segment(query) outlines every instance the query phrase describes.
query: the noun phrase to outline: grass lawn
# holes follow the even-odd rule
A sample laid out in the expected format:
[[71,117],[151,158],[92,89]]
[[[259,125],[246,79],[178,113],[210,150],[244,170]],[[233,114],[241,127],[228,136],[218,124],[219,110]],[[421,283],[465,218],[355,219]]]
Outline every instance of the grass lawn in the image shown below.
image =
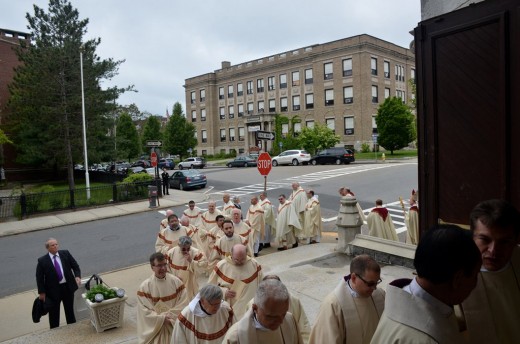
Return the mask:
[[393,155],[390,154],[390,151],[382,152],[381,151],[376,153],[373,152],[365,153],[356,152],[355,155],[356,160],[365,160],[363,159],[372,160],[370,159],[375,160],[377,154],[377,159],[379,159],[380,160],[383,153],[385,154],[386,159],[396,159],[413,157],[417,157],[417,150],[397,150],[399,151],[394,151]]

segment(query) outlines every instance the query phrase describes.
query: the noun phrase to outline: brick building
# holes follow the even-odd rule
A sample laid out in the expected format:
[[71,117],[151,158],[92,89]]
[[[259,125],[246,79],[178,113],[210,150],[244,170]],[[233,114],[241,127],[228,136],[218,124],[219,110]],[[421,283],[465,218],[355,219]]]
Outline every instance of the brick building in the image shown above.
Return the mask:
[[[197,129],[198,145],[196,149],[198,155],[235,151],[240,154],[263,143],[255,139],[255,131],[274,131],[274,117],[278,114],[291,118],[297,116],[299,120],[282,126],[282,134],[286,135],[290,130],[289,125],[293,125],[293,132],[298,133],[303,126],[311,127],[316,123],[325,124],[340,136],[340,146],[348,146],[360,149],[363,142],[372,144],[372,135],[377,132],[375,121],[378,106],[388,97],[397,96],[408,102],[412,96],[408,80],[415,79],[415,56],[411,50],[368,35],[364,34],[322,44],[313,45],[234,65],[224,60],[221,69],[185,80],[186,106],[187,120],[193,122]],[[269,141],[264,149],[272,150]]]

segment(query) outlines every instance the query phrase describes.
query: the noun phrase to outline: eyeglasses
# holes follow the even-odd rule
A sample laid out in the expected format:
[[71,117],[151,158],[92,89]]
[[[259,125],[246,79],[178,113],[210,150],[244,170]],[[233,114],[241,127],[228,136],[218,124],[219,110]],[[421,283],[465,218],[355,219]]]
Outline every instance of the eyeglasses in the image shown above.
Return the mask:
[[364,282],[367,286],[371,288],[375,287],[382,282],[382,279],[380,279],[376,282],[368,282],[365,280],[360,276],[356,274],[356,276]]

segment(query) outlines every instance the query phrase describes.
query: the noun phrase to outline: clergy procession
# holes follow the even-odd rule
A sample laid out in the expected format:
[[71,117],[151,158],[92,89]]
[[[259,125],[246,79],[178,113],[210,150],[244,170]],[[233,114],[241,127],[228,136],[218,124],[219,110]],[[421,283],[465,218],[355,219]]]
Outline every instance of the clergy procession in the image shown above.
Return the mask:
[[[261,266],[255,259],[263,249],[274,245],[281,251],[320,243],[323,226],[319,198],[312,189],[305,190],[297,183],[293,183],[291,196],[279,195],[277,208],[271,203],[266,192],[252,196],[244,216],[228,194],[224,194],[222,211],[218,210],[215,201],[209,201],[208,210],[204,212],[190,201],[180,220],[170,210],[161,222],[150,264],[153,274],[141,284],[138,293],[138,337],[140,343],[391,343],[520,343],[520,329],[517,324],[520,317],[520,214],[511,204],[500,200],[485,201],[477,205],[469,216],[471,227],[469,231],[454,225],[438,225],[419,235],[417,191],[412,190],[408,211],[400,200],[406,227],[406,244],[416,245],[414,262],[416,278],[391,280],[385,289],[377,288],[381,281],[381,266],[371,256],[364,254],[354,257],[350,263],[350,273],[338,279],[337,287],[324,298],[312,327],[300,299],[290,293],[283,282],[284,276],[264,275],[270,268]],[[393,241],[399,241],[392,219],[382,200],[378,199],[366,218],[369,235]],[[339,191],[341,197],[354,198],[354,192],[343,186]],[[200,277],[206,279],[205,285],[199,286]],[[359,217],[365,218],[358,202]]]

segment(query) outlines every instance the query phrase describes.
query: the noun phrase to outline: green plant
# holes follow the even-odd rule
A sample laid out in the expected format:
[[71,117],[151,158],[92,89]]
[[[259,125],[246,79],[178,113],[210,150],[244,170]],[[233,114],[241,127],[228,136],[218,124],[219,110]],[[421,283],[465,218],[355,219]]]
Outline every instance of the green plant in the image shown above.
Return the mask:
[[150,181],[154,179],[152,176],[147,173],[134,173],[136,174],[132,174],[125,178],[122,183],[128,183],[143,182]]
[[370,146],[367,142],[363,142],[365,143],[362,143],[361,148],[361,152],[364,153],[369,153],[370,151]]
[[92,302],[96,302],[95,299],[95,295],[98,294],[102,294],[104,298],[104,300],[112,299],[117,297],[116,291],[110,288],[103,284],[99,284],[94,286],[88,291],[87,290],[86,297],[87,299]]

